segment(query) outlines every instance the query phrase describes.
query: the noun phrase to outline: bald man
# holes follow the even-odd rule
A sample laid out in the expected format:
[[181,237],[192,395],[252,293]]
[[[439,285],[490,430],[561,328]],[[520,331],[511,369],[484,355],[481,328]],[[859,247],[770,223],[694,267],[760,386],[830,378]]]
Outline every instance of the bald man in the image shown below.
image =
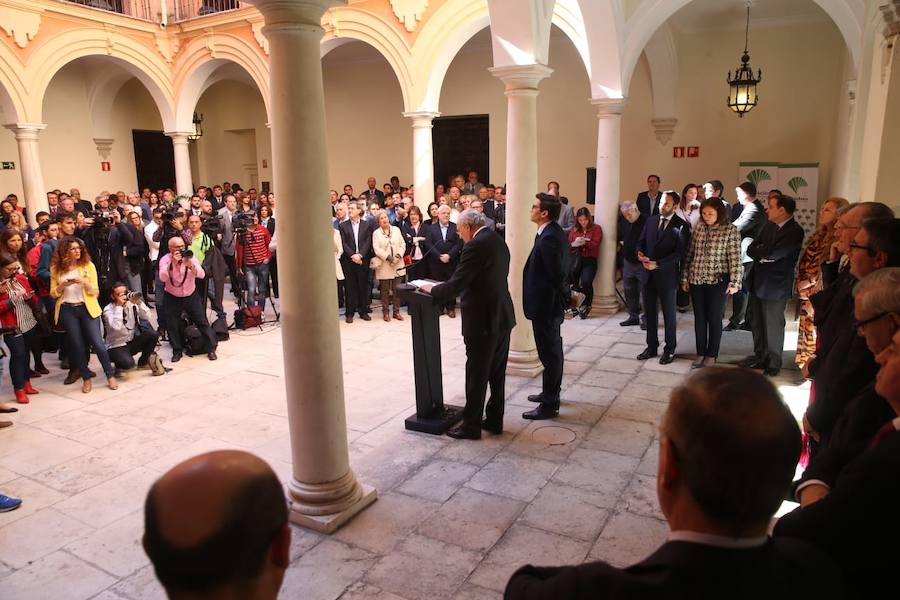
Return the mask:
[[240,451],[223,450],[199,455],[181,463],[163,475],[150,489],[145,504],[145,532],[142,545],[154,566],[157,577],[172,600],[205,598],[259,600],[276,599],[289,561],[290,533],[286,503],[280,482],[268,464],[254,455]]

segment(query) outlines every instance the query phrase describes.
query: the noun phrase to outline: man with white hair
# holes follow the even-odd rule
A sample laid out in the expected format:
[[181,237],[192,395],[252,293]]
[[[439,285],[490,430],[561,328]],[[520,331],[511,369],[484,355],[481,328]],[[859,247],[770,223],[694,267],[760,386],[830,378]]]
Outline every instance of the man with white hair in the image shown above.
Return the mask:
[[152,221],[152,212],[149,204],[143,202],[141,196],[136,192],[130,192],[127,197],[128,207],[124,207],[127,212],[131,212],[133,208],[136,209],[140,212],[142,219],[146,222]]
[[624,293],[626,305],[629,314],[629,318],[619,324],[623,326],[631,326],[640,324],[644,328],[643,321],[639,318],[641,312],[640,291],[649,276],[648,272],[644,269],[637,256],[638,244],[648,215],[640,211],[636,203],[630,200],[622,203],[620,210],[623,218],[619,224],[619,247],[622,257],[622,270]]

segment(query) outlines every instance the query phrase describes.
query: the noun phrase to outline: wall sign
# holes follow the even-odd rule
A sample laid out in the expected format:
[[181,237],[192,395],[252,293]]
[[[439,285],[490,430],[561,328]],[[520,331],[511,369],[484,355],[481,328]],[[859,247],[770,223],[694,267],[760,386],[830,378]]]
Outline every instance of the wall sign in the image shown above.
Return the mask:
[[673,146],[673,158],[684,158],[685,154],[685,147],[683,146]]
[[15,170],[15,163],[11,161],[2,161],[4,162],[0,162],[0,169],[5,170]]
[[101,171],[106,172],[110,171],[111,167],[110,162],[106,161],[102,161],[104,162],[101,162]]
[[699,157],[699,147],[695,146],[689,146],[687,149],[687,157],[690,158],[695,158]]

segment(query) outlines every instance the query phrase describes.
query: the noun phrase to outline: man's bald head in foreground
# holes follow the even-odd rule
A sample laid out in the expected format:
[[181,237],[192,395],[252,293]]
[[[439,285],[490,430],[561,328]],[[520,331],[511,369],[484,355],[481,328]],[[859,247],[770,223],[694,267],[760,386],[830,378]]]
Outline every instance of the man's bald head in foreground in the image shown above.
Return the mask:
[[165,588],[170,598],[276,598],[288,563],[290,532],[287,522],[287,507],[281,484],[269,465],[250,453],[229,450],[206,453],[184,461],[167,472],[150,488],[145,505],[145,530],[143,545],[154,566],[157,577]]

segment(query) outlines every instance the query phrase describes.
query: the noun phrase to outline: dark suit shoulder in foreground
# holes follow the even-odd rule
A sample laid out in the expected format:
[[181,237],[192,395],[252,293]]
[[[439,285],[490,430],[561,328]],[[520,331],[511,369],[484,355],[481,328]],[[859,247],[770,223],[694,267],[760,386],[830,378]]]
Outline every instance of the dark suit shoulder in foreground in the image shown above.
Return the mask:
[[509,581],[504,596],[506,600],[692,599],[776,599],[795,600],[800,598],[833,599],[844,598],[843,586],[835,566],[823,552],[810,545],[794,540],[769,540],[764,546],[748,549],[728,549],[686,542],[667,542],[646,560],[625,569],[618,569],[602,561],[567,567],[524,567],[515,573]]

